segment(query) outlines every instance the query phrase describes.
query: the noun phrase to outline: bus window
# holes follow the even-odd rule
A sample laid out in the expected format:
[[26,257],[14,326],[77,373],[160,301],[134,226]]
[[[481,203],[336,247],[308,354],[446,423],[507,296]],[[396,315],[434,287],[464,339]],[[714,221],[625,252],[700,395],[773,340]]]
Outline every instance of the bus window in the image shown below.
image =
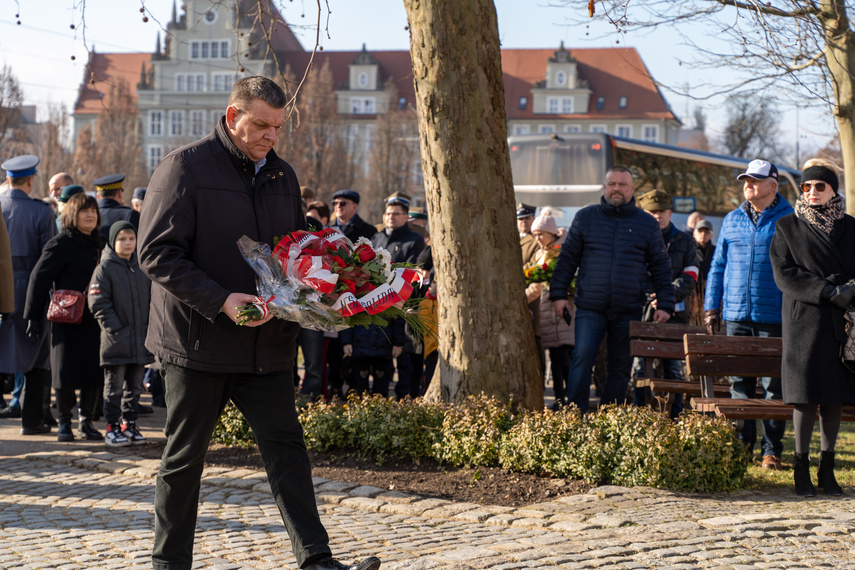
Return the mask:
[[558,139],[524,141],[513,139],[510,145],[510,153],[514,184],[524,186],[540,185],[545,186],[579,185],[602,184],[607,162],[607,157],[603,141],[596,138],[569,141]]

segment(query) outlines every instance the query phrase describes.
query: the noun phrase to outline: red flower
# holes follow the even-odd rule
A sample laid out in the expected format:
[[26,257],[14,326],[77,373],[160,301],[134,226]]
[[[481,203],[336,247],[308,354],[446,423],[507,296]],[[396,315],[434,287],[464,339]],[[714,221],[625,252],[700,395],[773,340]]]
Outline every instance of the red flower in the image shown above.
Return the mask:
[[351,292],[351,293],[355,293],[356,289],[355,285],[353,281],[348,279],[340,278],[339,281],[342,284],[347,288],[345,289]]
[[358,247],[354,251],[354,255],[358,258],[361,263],[365,263],[375,258],[376,254],[372,247],[368,244],[364,243]]
[[374,285],[369,282],[366,282],[360,287],[356,289],[355,294],[357,295],[361,295],[365,293],[368,293],[372,291],[376,288]]

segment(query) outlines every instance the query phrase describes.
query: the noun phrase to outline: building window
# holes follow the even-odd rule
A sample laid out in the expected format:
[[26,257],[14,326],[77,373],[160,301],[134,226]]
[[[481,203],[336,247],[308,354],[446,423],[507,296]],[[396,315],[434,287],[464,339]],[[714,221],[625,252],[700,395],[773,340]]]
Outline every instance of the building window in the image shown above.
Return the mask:
[[562,114],[572,114],[574,111],[574,99],[570,97],[562,98]]
[[617,135],[623,137],[632,138],[632,125],[619,125],[617,128]]
[[230,55],[230,45],[229,40],[199,40],[190,42],[190,59],[215,59],[228,58]]
[[539,125],[538,130],[539,134],[550,134],[555,133],[555,126],[553,125]]
[[218,13],[212,9],[205,12],[204,17],[204,22],[209,25],[210,25],[216,22]]
[[599,110],[603,110],[605,105],[605,96],[601,96],[597,98],[596,103],[596,109]]
[[184,111],[170,111],[170,135],[175,136],[184,136]]
[[347,132],[347,151],[351,153],[353,152],[356,146],[356,143],[359,137],[359,126],[350,124],[348,127]]
[[559,114],[559,98],[555,97],[549,97],[547,100],[547,112],[550,114]]
[[149,135],[154,136],[161,136],[163,133],[163,111],[149,111]]
[[190,113],[190,134],[194,136],[200,136],[204,135],[206,130],[205,117],[206,112],[203,110],[192,110]]
[[175,74],[175,91],[206,91],[206,75],[203,73],[189,73],[187,74]]
[[513,130],[514,135],[526,135],[530,134],[530,126],[525,124],[520,125],[514,125]]
[[563,71],[559,71],[556,75],[556,85],[559,86],[564,86],[566,81],[566,75]]
[[643,128],[643,135],[642,139],[647,142],[659,142],[659,127],[656,125],[644,125]]
[[405,97],[400,97],[398,101],[398,109],[400,110],[404,110],[406,109],[407,101]]
[[161,160],[162,156],[162,146],[158,145],[150,145],[148,148],[147,165],[149,176],[151,175],[159,164]]
[[621,96],[619,99],[619,109],[626,109],[628,101],[628,98],[625,96]]
[[519,100],[518,108],[521,110],[525,110],[527,106],[528,99],[524,96],[521,96]]
[[235,79],[235,73],[217,73],[212,75],[213,91],[220,92],[230,92],[233,87]]
[[366,88],[368,84],[368,74],[365,72],[360,72],[357,79],[357,83],[360,88]]
[[547,100],[547,114],[572,114],[574,111],[574,99],[571,97],[549,97]]
[[369,98],[351,98],[351,114],[376,114],[375,98],[371,97]]
[[590,128],[590,132],[593,133],[606,133],[606,129],[605,125],[591,125]]
[[579,125],[565,125],[564,128],[564,132],[567,133],[580,133],[581,131],[581,126]]

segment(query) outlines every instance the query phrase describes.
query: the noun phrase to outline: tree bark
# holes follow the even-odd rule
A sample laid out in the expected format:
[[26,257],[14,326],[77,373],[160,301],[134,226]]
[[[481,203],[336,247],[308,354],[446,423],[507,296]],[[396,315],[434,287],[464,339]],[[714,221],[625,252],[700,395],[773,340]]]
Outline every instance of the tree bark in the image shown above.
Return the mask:
[[826,42],[824,49],[826,64],[835,96],[834,114],[837,123],[844,168],[846,205],[847,213],[855,216],[855,98],[855,41],[851,35],[846,6],[844,0],[823,0],[821,4],[822,12],[818,17],[821,24]]
[[521,250],[514,220],[514,196],[507,142],[507,130],[496,10],[492,0],[403,0],[409,20],[420,143],[438,288],[440,364],[429,396],[456,403],[481,392],[534,409],[543,408],[543,388],[530,317],[525,301]]

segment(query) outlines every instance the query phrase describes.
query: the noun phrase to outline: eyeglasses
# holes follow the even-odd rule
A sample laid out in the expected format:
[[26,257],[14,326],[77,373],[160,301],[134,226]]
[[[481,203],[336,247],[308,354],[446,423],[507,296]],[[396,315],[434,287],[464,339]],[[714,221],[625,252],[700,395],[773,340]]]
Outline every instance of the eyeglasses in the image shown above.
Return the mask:
[[342,206],[342,207],[347,205],[349,201],[345,200],[336,200],[338,201],[333,201],[334,208],[335,207]]
[[801,186],[802,192],[807,193],[811,191],[814,187],[818,193],[821,193],[831,186],[824,182],[816,182],[814,183],[803,183]]

